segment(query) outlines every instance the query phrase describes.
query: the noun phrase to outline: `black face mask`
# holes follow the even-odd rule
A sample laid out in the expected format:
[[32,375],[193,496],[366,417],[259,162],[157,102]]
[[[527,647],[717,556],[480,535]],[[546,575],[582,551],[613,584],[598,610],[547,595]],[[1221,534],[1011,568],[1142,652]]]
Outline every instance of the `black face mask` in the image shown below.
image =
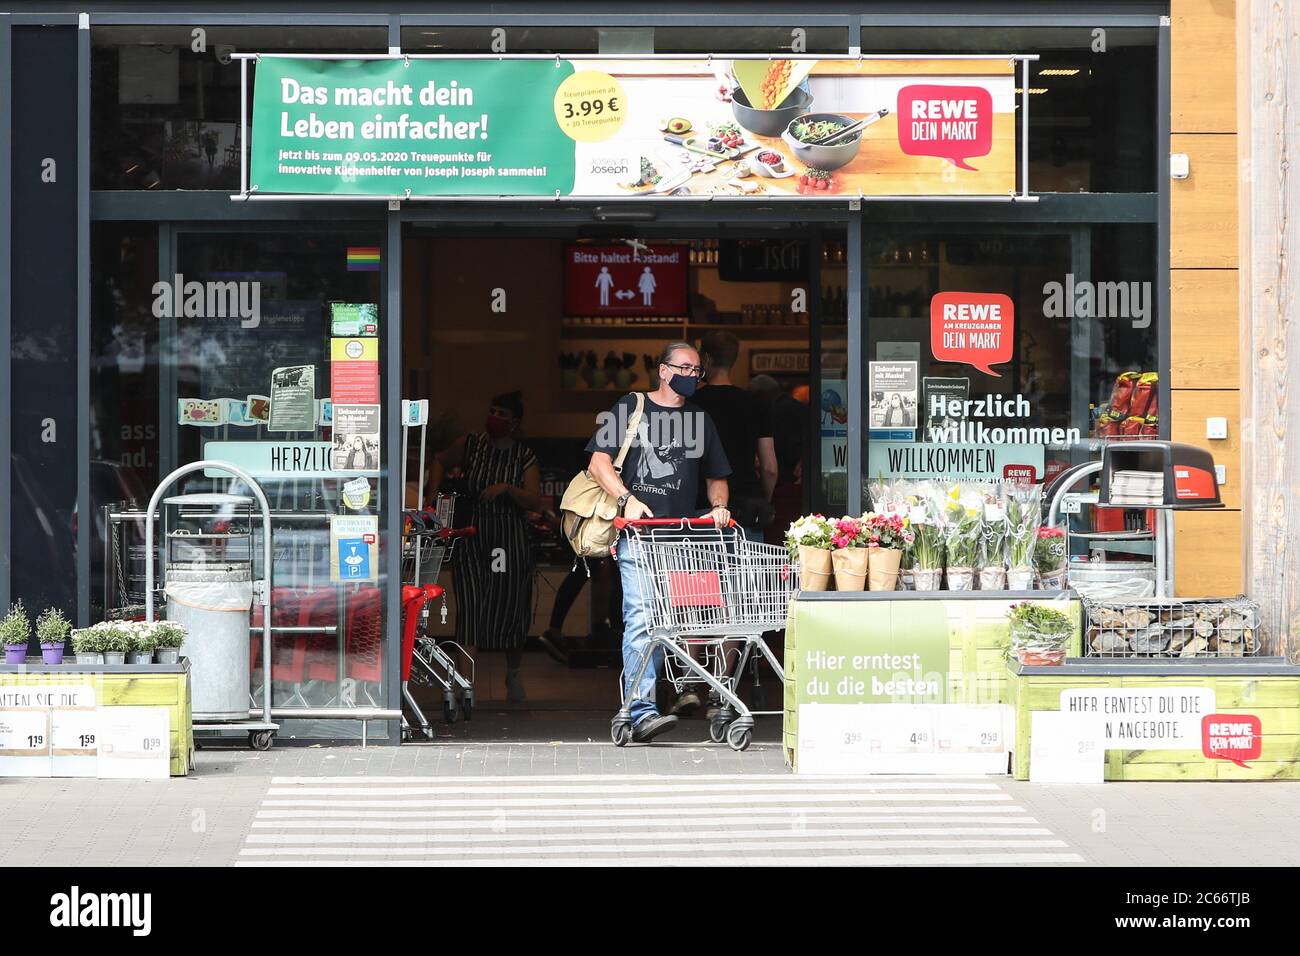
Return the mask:
[[674,374],[668,383],[671,390],[682,397],[689,399],[696,391],[699,381],[696,377],[679,374]]

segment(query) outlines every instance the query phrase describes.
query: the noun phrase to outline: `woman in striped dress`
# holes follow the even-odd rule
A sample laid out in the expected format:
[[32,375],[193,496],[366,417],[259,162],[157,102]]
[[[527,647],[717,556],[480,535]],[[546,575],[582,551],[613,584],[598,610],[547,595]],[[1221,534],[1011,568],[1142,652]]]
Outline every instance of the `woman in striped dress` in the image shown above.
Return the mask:
[[458,642],[487,650],[506,650],[506,693],[511,702],[521,702],[526,698],[519,672],[525,638],[531,620],[533,566],[526,512],[540,507],[540,470],[535,453],[515,438],[524,415],[520,392],[495,396],[489,408],[484,431],[463,436],[435,459],[431,487],[437,489],[444,471],[460,467],[473,508],[470,520],[477,533],[459,542],[453,554],[457,603],[456,628]]

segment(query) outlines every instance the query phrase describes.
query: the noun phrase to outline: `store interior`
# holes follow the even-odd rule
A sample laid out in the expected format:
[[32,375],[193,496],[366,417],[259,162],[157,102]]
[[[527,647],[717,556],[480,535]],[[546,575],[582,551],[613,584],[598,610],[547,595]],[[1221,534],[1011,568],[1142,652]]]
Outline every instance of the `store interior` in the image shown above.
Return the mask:
[[[815,424],[808,406],[814,311],[821,310],[823,339],[846,312],[844,242],[838,239],[661,236],[630,232],[507,237],[446,237],[441,231],[414,229],[403,241],[403,391],[430,401],[426,454],[432,458],[466,432],[480,431],[493,396],[519,391],[525,415],[517,439],[534,451],[541,471],[542,505],[528,515],[532,558],[528,639],[521,672],[528,700],[510,703],[505,682],[505,653],[475,650],[477,699],[544,716],[597,710],[606,717],[618,707],[617,677],[621,668],[619,596],[611,561],[578,562],[556,531],[557,503],[572,475],[586,464],[584,446],[595,429],[596,417],[630,391],[654,388],[660,350],[670,341],[698,342],[712,331],[729,330],[741,343],[731,382],[742,388],[777,383],[785,410],[781,449],[786,480],[778,493],[786,511],[765,530],[768,540],[779,543],[781,528],[827,489],[806,489],[802,478],[819,472],[808,437]],[[455,638],[458,612],[454,546],[439,578],[447,590],[448,620],[431,615],[429,631],[439,638]],[[619,273],[606,307],[591,278],[598,268],[576,260],[627,258],[631,273]],[[648,299],[631,284],[641,255],[655,262],[656,286]],[[779,692],[770,672],[761,668],[759,690],[746,680],[746,694],[774,708]],[[568,664],[553,659],[538,638],[562,639]],[[438,713],[438,688],[412,686],[413,693]],[[412,435],[407,474],[418,475],[417,439]],[[473,506],[458,498],[457,521],[466,523]],[[821,295],[809,300],[810,274],[820,275]],[[439,490],[448,494],[458,490],[454,468]]]

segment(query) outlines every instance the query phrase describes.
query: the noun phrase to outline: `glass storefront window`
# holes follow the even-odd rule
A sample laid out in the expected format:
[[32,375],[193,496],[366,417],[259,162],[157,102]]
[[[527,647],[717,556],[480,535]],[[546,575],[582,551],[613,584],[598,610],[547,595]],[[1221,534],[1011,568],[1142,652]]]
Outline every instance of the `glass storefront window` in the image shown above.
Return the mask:
[[104,26],[91,29],[92,188],[105,190],[238,189],[239,166],[240,66],[230,55],[236,52],[387,52],[387,33],[384,27],[198,27],[175,25],[167,26]]
[[862,29],[863,53],[949,54],[1006,53],[1040,54],[1040,60],[1030,63],[1029,186],[1034,192],[1153,192],[1156,188],[1157,65],[1157,31],[1153,28],[1016,28],[992,27],[914,28],[872,27]]
[[[863,434],[864,479],[913,469],[911,463],[927,460],[914,446],[946,445],[970,449],[1023,445],[1040,480],[1097,454],[1098,440],[1129,433],[1154,436],[1161,426],[1158,393],[1159,319],[1155,310],[1155,228],[1141,224],[973,230],[969,225],[911,230],[876,227],[866,244],[866,306],[863,381],[867,422]],[[991,304],[1011,309],[987,325],[935,329],[932,314],[941,293],[951,306],[974,316]],[[1143,414],[1111,422],[1112,395],[1126,372],[1135,381],[1145,375]]]
[[[382,348],[385,338],[381,278],[382,228],[366,224],[347,231],[179,231],[175,238],[175,268],[159,282],[157,226],[102,224],[94,232],[93,456],[106,478],[91,485],[95,510],[133,498],[142,508],[160,477],[181,465],[205,459],[227,460],[248,469],[264,488],[274,512],[273,626],[312,629],[275,635],[272,676],[275,707],[384,706],[385,601],[385,474]],[[98,613],[127,603],[139,589],[139,534],[132,527],[102,532],[95,549],[107,556],[92,578]],[[239,490],[239,481],[197,472],[179,482],[170,493]],[[262,576],[260,534],[254,533],[254,575]],[[255,685],[264,679],[259,651],[253,650]]]
[[[793,27],[597,27],[452,27],[411,25],[402,28],[402,47],[405,52],[422,53],[548,53],[571,54],[607,52],[624,52],[672,54],[789,52],[796,38]],[[848,30],[842,27],[814,27],[801,30],[800,41],[808,53],[844,54],[847,50]]]

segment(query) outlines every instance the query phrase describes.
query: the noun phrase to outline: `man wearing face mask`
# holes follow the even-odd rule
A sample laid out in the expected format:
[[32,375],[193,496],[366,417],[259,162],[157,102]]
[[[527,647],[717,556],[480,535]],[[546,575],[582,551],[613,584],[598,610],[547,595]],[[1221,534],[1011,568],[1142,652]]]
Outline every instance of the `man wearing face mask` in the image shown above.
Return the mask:
[[[586,449],[591,455],[588,473],[610,495],[617,498],[621,514],[628,519],[699,517],[695,501],[700,478],[704,477],[709,508],[705,512],[720,528],[730,522],[727,476],[732,472],[711,417],[688,399],[694,394],[702,373],[699,353],[690,343],[678,342],[666,346],[660,356],[658,388],[644,396],[643,416],[620,473],[613,464],[637,402],[631,393],[600,417],[597,430]],[[650,643],[648,623],[643,610],[641,584],[635,568],[636,541],[625,534],[619,537],[616,554],[623,591],[623,618],[624,697],[630,702],[634,742],[647,742],[673,728],[678,717],[659,714],[655,705],[655,687],[661,660],[652,659],[639,686],[630,686]]]
[[520,673],[524,643],[531,618],[533,565],[526,512],[540,507],[540,468],[534,452],[515,438],[523,417],[522,397],[518,391],[493,397],[482,432],[463,436],[434,459],[430,485],[436,491],[445,470],[460,469],[473,509],[469,521],[477,533],[460,541],[452,555],[457,593],[456,633],[458,642],[486,650],[506,650],[506,688],[509,701],[520,704],[526,697]]

